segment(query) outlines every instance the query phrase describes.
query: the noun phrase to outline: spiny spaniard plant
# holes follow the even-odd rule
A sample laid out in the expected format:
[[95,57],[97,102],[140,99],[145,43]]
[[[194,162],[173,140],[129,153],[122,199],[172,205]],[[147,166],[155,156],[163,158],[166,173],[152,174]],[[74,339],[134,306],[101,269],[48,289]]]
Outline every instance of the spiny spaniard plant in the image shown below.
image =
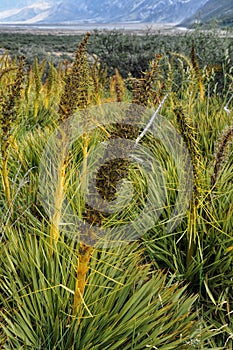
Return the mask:
[[[0,244],[0,346],[4,349],[156,349],[232,349],[232,343],[232,203],[232,130],[231,115],[224,110],[226,103],[212,88],[215,75],[199,66],[194,48],[191,59],[182,54],[156,55],[148,70],[142,73],[141,78],[133,77],[124,80],[118,71],[111,77],[107,77],[107,71],[96,62],[88,64],[86,47],[89,39],[88,33],[77,49],[73,64],[63,63],[56,69],[50,61],[48,75],[44,76],[46,65],[35,60],[23,81],[18,85],[16,98],[9,117],[10,126],[17,122],[14,137],[18,147],[8,146],[8,163],[11,170],[10,178],[24,179],[19,186],[19,196],[14,204],[15,218],[6,225],[2,214],[1,223],[4,228]],[[120,191],[123,200],[127,193],[126,185],[130,183],[135,191],[125,211],[105,216],[86,203],[81,194],[85,189],[88,177],[88,161],[92,150],[115,138],[128,139],[148,149],[159,164],[163,177],[165,199],[157,223],[144,235],[140,235],[132,242],[120,242],[107,248],[99,245],[96,236],[91,240],[92,230],[101,225],[105,227],[122,227],[125,221],[135,218],[146,204],[149,185],[156,186],[155,181],[150,183],[141,169],[125,159],[105,163],[97,173],[96,186],[103,199],[113,201]],[[178,225],[171,231],[166,231],[180,190],[178,183],[179,177],[175,161],[159,137],[154,137],[153,128],[144,129],[115,123],[105,126],[97,124],[92,133],[84,131],[69,149],[62,148],[70,134],[66,121],[76,113],[84,116],[88,108],[96,104],[101,109],[106,101],[136,103],[147,108],[158,108],[164,119],[181,135],[182,141],[189,152],[194,175],[194,186],[190,205],[185,212],[177,213]],[[56,189],[52,199],[53,215],[49,215],[38,192],[40,185],[39,166],[50,137],[57,129],[58,124],[63,126],[59,135],[57,149],[63,150],[58,161]],[[89,242],[80,239],[82,232],[72,230],[69,221],[62,223],[63,213],[68,206],[72,207],[74,214],[89,224]],[[22,63],[15,64],[3,59],[7,66],[1,67],[1,89],[8,92],[6,101],[10,101],[12,91],[4,90],[7,84],[6,78],[9,73],[13,83],[23,67]],[[3,182],[0,187],[2,208],[8,206]],[[18,101],[21,113],[14,114]],[[48,166],[45,170],[52,176],[52,167]],[[121,180],[124,184],[119,192],[118,184]],[[180,81],[177,85],[177,72],[180,72]],[[1,121],[5,115],[1,109]],[[0,138],[2,147],[5,139]],[[12,190],[12,180],[8,186]],[[231,110],[230,102],[227,107]]]
[[[187,296],[185,287],[181,287],[161,271],[153,271],[150,266],[142,263],[142,251],[139,243],[135,243],[108,250],[93,249],[82,308],[82,316],[80,320],[73,313],[72,299],[75,292],[76,266],[79,253],[72,240],[61,238],[51,259],[47,236],[49,232],[42,225],[39,232],[37,227],[31,227],[30,231],[23,231],[19,226],[17,238],[13,238],[14,231],[10,230],[7,234],[8,242],[1,250],[1,326],[2,330],[1,343],[4,348],[9,349],[23,348],[34,349],[42,348],[47,349],[55,348],[66,349],[137,349],[159,347],[163,349],[187,349],[192,342],[199,341],[203,334],[198,334],[198,324],[194,323],[195,313],[190,311],[196,297]],[[14,284],[12,276],[12,271],[14,275]]]
[[[232,242],[232,128],[231,111],[226,113],[229,109],[225,109],[226,102],[221,102],[218,96],[212,97],[209,84],[209,77],[203,74],[202,81],[198,81],[198,89],[196,84],[199,73],[196,67],[190,80],[189,76],[192,65],[189,59],[185,58],[188,70],[184,69],[182,76],[188,86],[186,90],[181,82],[181,91],[172,92],[173,103],[164,110],[179,131],[189,150],[193,168],[194,179],[193,196],[190,207],[183,221],[172,234],[168,235],[164,223],[170,218],[165,216],[165,221],[160,221],[157,225],[145,239],[145,243],[149,256],[157,267],[163,267],[168,268],[191,281],[190,288],[199,293],[199,300],[198,304],[202,311],[202,315],[207,322],[213,322],[216,328],[224,330],[222,334],[209,343],[212,349],[218,346],[229,349],[232,345],[232,305],[231,301],[232,287],[232,270],[233,264],[231,250]],[[206,80],[206,87],[200,87],[200,83],[205,84]],[[186,106],[186,116],[182,110]],[[166,162],[166,170],[171,159]],[[175,123],[174,112],[178,118]],[[180,55],[175,54],[180,59],[184,59]],[[203,95],[203,91],[209,91],[209,93]],[[174,110],[172,106],[180,108]]]

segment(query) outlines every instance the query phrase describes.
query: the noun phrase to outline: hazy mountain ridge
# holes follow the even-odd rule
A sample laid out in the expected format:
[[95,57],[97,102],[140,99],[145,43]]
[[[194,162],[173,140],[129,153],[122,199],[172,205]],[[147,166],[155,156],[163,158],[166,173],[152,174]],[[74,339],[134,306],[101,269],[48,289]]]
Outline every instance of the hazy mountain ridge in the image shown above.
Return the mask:
[[202,6],[196,14],[191,16],[183,21],[184,26],[190,26],[195,23],[209,23],[214,20],[217,20],[220,25],[226,25],[233,26],[233,1],[231,0],[208,0],[204,6]]
[[150,22],[166,22],[177,23],[186,18],[187,12],[193,14],[195,13],[197,9],[201,7],[207,0],[181,0],[117,0],[113,1],[105,0],[101,1],[97,0],[79,0],[77,3],[72,0],[66,0],[57,5],[53,6],[50,11],[50,14],[47,19],[49,22],[66,21],[75,21],[100,22],[104,23],[111,22],[125,22],[129,21]]
[[[52,5],[48,2],[44,1],[35,3],[36,2],[32,0],[30,1],[31,0],[27,1],[27,6],[22,6],[21,7],[19,2],[14,8],[6,8],[0,11],[0,22],[7,22],[26,23],[30,23],[32,20],[32,23],[36,23],[38,19],[45,18],[47,14],[48,16],[48,10],[51,9]],[[23,4],[23,1],[20,2]]]
[[2,0],[0,7],[0,21],[7,23],[38,23],[79,23],[83,22],[96,23],[137,22],[171,23],[189,25],[195,21],[199,16],[204,21],[208,21],[211,16],[217,17],[221,16],[222,12],[229,17],[232,18],[233,5],[232,0],[222,0],[222,3],[218,0],[123,0],[65,0],[61,1],[51,0],[45,0],[41,1],[31,0],[12,0],[9,5],[9,1]]

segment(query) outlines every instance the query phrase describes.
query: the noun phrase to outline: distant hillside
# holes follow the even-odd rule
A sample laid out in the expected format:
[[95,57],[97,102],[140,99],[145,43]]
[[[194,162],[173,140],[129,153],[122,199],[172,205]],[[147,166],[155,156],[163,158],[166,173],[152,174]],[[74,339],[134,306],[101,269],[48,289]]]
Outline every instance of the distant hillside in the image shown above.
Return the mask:
[[219,25],[224,26],[233,26],[233,0],[208,0],[206,4],[205,4],[193,15],[187,19],[182,22],[182,25],[191,27],[194,23],[207,24],[216,20]]
[[233,0],[136,0],[10,0],[0,0],[0,22],[5,23],[36,24],[63,24],[96,23],[125,23],[129,22],[138,23],[171,23],[189,27],[196,23],[208,23],[216,19],[220,25],[233,25]]
[[71,0],[64,0],[51,8],[48,16],[44,21],[44,22],[48,21],[50,23],[68,21],[78,22],[83,21],[106,23],[135,21],[136,22],[148,22],[161,23],[165,22],[174,23],[178,23],[182,20],[187,17],[187,14],[194,14],[207,0],[157,0],[81,0],[77,1]]
[[1,0],[0,9],[0,21],[6,23],[22,23],[26,24],[41,23],[81,23],[85,22],[94,23],[117,23],[121,22],[168,23],[172,23],[176,24],[193,14],[207,2],[207,0],[116,0],[63,0],[59,1],[53,0],[45,0],[41,1],[37,0],[13,0],[11,1]]

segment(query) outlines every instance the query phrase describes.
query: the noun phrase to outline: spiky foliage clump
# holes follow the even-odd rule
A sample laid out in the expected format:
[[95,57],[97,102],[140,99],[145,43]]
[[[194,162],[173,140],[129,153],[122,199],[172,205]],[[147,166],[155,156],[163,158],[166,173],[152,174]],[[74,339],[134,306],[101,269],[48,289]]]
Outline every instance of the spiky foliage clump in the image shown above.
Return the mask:
[[191,310],[196,297],[188,297],[186,293],[186,287],[181,287],[161,271],[152,271],[150,266],[142,264],[141,249],[139,244],[135,243],[108,250],[94,250],[89,270],[85,293],[83,297],[81,318],[73,314],[72,307],[76,276],[75,271],[76,267],[77,251],[74,243],[66,239],[59,242],[51,260],[47,234],[34,227],[24,233],[18,226],[18,236],[12,240],[12,229],[7,234],[8,242],[1,247],[1,296],[0,301],[1,307],[0,320],[2,332],[1,337],[1,344],[6,349],[17,349],[24,347],[31,349],[43,348],[48,349],[55,348],[64,349],[137,349],[159,347],[163,349],[190,349],[192,342],[200,342],[203,334],[198,334],[199,325],[194,322],[196,315]]

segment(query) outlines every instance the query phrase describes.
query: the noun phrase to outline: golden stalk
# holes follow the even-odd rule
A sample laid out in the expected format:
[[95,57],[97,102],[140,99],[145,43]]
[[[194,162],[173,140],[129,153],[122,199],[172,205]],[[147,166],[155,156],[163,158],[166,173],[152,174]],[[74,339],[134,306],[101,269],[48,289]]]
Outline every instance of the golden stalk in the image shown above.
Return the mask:
[[34,116],[37,117],[39,109],[39,99],[41,88],[41,81],[39,69],[38,62],[37,58],[35,58],[34,63],[34,68],[33,73],[34,73],[35,91],[34,108]]
[[107,67],[103,68],[103,67],[99,62],[97,58],[91,68],[90,75],[91,80],[90,81],[90,86],[92,83],[93,89],[91,97],[94,104],[100,105],[101,103],[102,97],[103,99],[106,84],[107,74]]
[[62,213],[62,206],[64,197],[65,189],[66,168],[66,161],[63,161],[61,165],[60,170],[58,174],[57,186],[56,187],[54,202],[54,207],[55,211],[53,217],[51,221],[50,236],[50,243],[52,247],[53,241],[57,242],[59,238],[59,226]]
[[[59,122],[63,122],[71,117],[77,107],[82,108],[86,106],[88,94],[87,90],[83,89],[83,83],[86,88],[88,77],[88,70],[86,52],[86,44],[89,37],[89,32],[79,46],[76,55],[72,70],[68,76],[66,82],[59,106]],[[50,242],[52,247],[53,242],[57,242],[59,238],[59,225],[62,213],[62,206],[65,193],[65,189],[66,171],[69,154],[65,154],[66,150],[62,147],[66,145],[68,129],[62,133],[60,146],[62,152],[60,166],[58,170],[56,187],[54,199],[54,207],[55,211],[51,221],[50,236]],[[38,63],[35,59],[34,66],[34,76],[36,88],[36,92],[39,93],[41,83],[39,73]],[[52,74],[52,65],[50,72]],[[84,159],[86,159],[86,155],[84,155]],[[52,75],[49,78],[52,79]],[[52,84],[52,80],[49,83]]]
[[3,144],[2,147],[2,155],[3,159],[2,168],[2,178],[4,189],[7,205],[12,215],[13,211],[11,196],[10,186],[8,172],[8,165],[7,167],[8,161],[8,153],[6,149],[5,144]]
[[87,169],[87,163],[88,147],[89,139],[86,132],[84,132],[82,137],[83,141],[83,152],[82,171],[81,180],[80,178],[81,183],[80,190],[81,188],[81,193],[84,193],[86,185]]
[[194,44],[192,47],[191,54],[191,59],[194,71],[196,75],[199,88],[200,98],[201,101],[205,100],[204,99],[205,92],[200,70],[198,62],[196,52]]
[[[78,315],[79,319],[78,320],[78,325],[81,317],[81,307],[83,299],[84,291],[86,283],[86,276],[89,270],[88,266],[90,261],[93,248],[81,242],[80,241],[78,260],[77,269],[77,273],[75,289],[74,295],[73,312],[74,315]],[[87,165],[88,147],[89,139],[86,132],[84,132],[83,137],[83,166],[81,178],[81,194],[85,191],[86,184],[87,170]]]
[[46,86],[45,101],[44,103],[45,105],[46,110],[49,106],[49,102],[51,97],[51,94],[53,86],[54,74],[53,67],[52,63],[50,63],[48,77],[46,82]]
[[83,299],[84,292],[85,286],[87,282],[86,276],[89,269],[88,265],[91,259],[93,248],[89,246],[82,243],[80,243],[78,260],[77,269],[76,271],[77,275],[74,294],[73,310],[73,314],[74,316],[79,315],[79,321],[80,323],[81,313],[81,307]]
[[115,97],[117,102],[122,102],[125,98],[126,90],[125,86],[124,81],[119,72],[118,69],[115,69],[115,74],[110,80],[110,94],[114,101]]

